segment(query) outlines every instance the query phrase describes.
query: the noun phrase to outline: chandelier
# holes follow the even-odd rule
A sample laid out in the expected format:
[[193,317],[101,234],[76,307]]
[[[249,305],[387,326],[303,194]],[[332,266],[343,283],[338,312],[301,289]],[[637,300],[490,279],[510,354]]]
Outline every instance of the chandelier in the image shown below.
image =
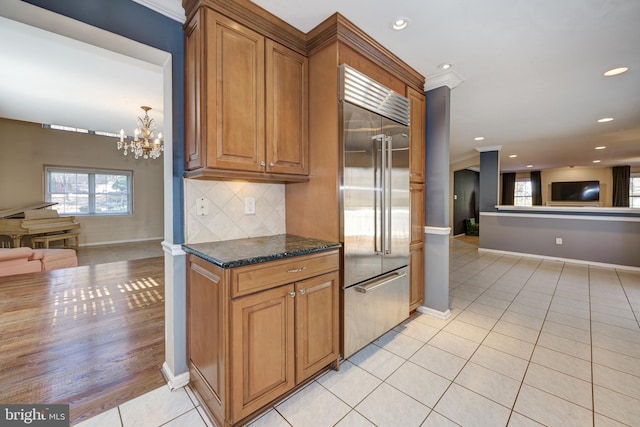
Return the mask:
[[155,138],[155,133],[156,125],[154,120],[148,116],[148,112],[152,108],[147,106],[140,106],[145,112],[144,117],[137,117],[138,126],[135,130],[135,135],[132,141],[125,134],[121,128],[119,140],[117,143],[117,150],[123,149],[123,153],[126,157],[129,151],[134,154],[135,160],[141,157],[145,159],[151,158],[156,159],[161,155],[164,149],[161,132]]

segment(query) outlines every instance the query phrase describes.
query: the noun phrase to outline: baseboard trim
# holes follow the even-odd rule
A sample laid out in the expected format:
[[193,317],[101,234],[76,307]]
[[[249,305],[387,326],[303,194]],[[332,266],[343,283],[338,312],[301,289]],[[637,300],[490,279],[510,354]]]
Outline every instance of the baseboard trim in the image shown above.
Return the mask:
[[492,253],[496,254],[517,256],[562,262],[597,266],[598,267],[620,269],[635,271],[640,271],[640,267],[604,263],[592,261],[557,257],[536,254],[524,253],[500,250],[484,248],[478,248],[478,252]]
[[420,306],[415,310],[421,313],[425,314],[444,320],[448,319],[451,315],[451,311],[448,309],[445,311],[439,311],[428,307],[422,306]]
[[181,388],[189,384],[190,378],[189,372],[182,373],[176,376],[171,371],[166,362],[164,362],[161,371],[166,381],[168,386],[171,391]]
[[121,244],[134,243],[140,243],[152,241],[156,241],[161,242],[163,239],[163,237],[151,237],[149,238],[145,238],[126,240],[122,240],[102,242],[96,242],[79,244],[79,247],[104,246]]

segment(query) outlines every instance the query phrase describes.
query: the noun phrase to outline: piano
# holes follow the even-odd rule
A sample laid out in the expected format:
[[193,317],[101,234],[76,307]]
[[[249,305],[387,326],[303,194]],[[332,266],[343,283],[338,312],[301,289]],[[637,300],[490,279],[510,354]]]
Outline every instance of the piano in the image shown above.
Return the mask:
[[56,204],[51,202],[44,202],[33,205],[15,208],[0,210],[0,236],[8,236],[11,240],[12,247],[20,247],[22,242],[22,238],[26,236],[32,237],[53,234],[61,234],[79,228],[80,224],[76,221],[75,216],[59,216],[57,211],[52,209],[44,209]]

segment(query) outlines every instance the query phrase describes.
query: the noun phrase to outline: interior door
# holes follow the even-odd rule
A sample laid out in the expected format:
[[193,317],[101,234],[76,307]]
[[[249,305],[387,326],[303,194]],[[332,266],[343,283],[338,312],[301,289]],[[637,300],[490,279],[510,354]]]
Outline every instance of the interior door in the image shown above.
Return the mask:
[[351,285],[381,274],[382,270],[382,201],[381,182],[382,178],[381,161],[382,141],[373,137],[381,134],[381,118],[376,114],[343,101],[343,125],[344,139],[342,201],[342,227],[344,250],[344,287]]

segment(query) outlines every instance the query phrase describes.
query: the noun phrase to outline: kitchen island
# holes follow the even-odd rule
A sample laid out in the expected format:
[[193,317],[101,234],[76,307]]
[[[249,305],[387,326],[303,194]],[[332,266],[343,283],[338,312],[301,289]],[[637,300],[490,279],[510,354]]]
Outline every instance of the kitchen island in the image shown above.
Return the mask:
[[277,235],[218,242],[187,244],[182,246],[187,253],[187,340],[190,386],[196,393],[207,413],[220,426],[243,425],[288,393],[307,382],[329,367],[339,368],[339,243],[291,235]]
[[480,212],[480,251],[490,251],[504,253],[529,254],[545,258],[567,261],[625,267],[640,268],[640,209],[629,208],[566,206],[536,206],[528,207],[499,205],[496,212]]

